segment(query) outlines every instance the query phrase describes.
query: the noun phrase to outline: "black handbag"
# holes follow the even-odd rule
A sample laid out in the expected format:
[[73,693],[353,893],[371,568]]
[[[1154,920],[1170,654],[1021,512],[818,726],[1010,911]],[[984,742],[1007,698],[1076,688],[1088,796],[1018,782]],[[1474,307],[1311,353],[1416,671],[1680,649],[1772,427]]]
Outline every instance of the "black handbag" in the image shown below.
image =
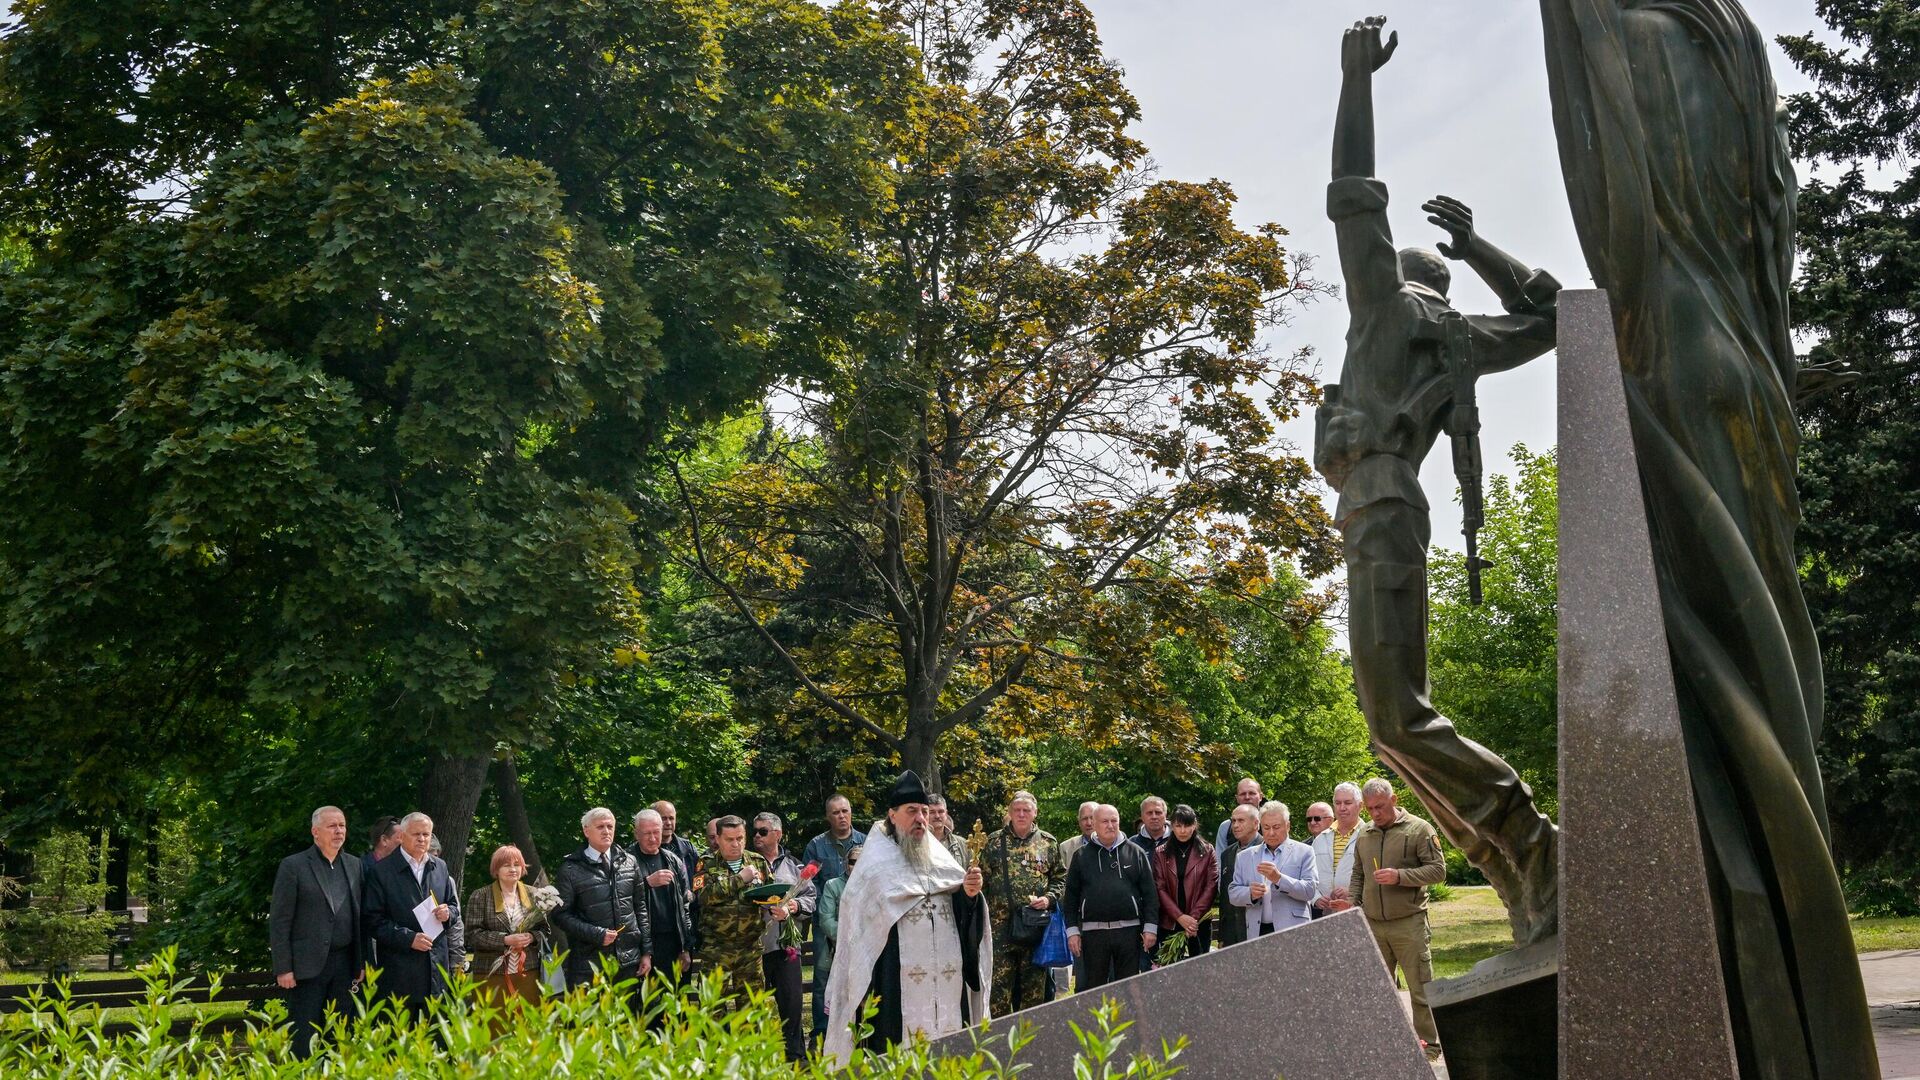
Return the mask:
[[1051,911],[1022,906],[1015,911],[1010,921],[1009,931],[1012,941],[1017,944],[1028,946],[1038,945],[1044,938],[1051,918]]
[[[1008,935],[1014,944],[1025,946],[1036,946],[1044,939],[1051,916],[1050,911],[1036,909],[1021,903],[1008,917]],[[1003,843],[996,853],[1001,890],[1006,893],[1005,901],[1010,907],[1015,901],[1011,894],[1007,863],[1006,849]]]

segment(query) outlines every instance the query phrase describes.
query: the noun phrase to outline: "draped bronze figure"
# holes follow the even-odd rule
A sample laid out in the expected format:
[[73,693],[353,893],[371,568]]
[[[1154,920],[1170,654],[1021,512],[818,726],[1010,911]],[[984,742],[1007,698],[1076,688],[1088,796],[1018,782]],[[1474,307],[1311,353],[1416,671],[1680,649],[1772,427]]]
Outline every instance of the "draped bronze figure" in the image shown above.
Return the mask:
[[1823,711],[1820,656],[1796,574],[1796,365],[1786,304],[1794,252],[1794,179],[1762,36],[1736,0],[1542,0],[1555,126],[1576,227],[1595,282],[1610,292],[1657,573],[1741,1074],[1771,1079],[1879,1077],[1869,1016],[1838,881],[1815,752]]

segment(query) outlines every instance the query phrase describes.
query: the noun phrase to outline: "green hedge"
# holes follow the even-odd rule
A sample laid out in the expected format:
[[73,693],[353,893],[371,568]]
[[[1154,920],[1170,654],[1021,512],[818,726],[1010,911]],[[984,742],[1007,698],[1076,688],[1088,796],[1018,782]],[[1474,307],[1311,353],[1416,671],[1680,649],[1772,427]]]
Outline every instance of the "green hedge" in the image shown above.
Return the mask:
[[[442,1078],[606,1077],[675,1079],[781,1077],[930,1078],[934,1080],[1011,1080],[1025,1039],[1019,1031],[970,1057],[932,1058],[923,1044],[898,1048],[886,1055],[861,1054],[842,1072],[816,1060],[796,1066],[785,1062],[778,1018],[768,995],[757,990],[737,1008],[714,976],[680,994],[649,991],[643,1014],[637,1016],[627,1005],[628,984],[602,986],[551,998],[533,1008],[517,1002],[505,1007],[476,998],[465,979],[454,997],[435,1003],[428,1018],[414,1025],[363,987],[363,1013],[334,1023],[328,1040],[308,1062],[294,1060],[280,1002],[268,1002],[245,1032],[212,1036],[201,1030],[169,1035],[173,1020],[189,1012],[177,1002],[173,955],[167,952],[140,970],[149,987],[132,1033],[108,1038],[96,1010],[69,1009],[57,998],[38,1011],[0,1016],[0,1077],[17,1080],[47,1077],[182,1080],[203,1077],[311,1077],[423,1080]],[[1133,1050],[1117,1006],[1109,1002],[1092,1031],[1080,1031],[1081,1058],[1088,1080],[1162,1080],[1175,1074],[1183,1042],[1148,1053]]]

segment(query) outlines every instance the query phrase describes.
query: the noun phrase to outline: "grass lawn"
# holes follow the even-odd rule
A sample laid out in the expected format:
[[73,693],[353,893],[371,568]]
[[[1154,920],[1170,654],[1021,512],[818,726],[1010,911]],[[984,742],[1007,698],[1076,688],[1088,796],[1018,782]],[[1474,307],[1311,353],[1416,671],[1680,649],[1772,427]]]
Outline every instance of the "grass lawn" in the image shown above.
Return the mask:
[[1454,887],[1452,899],[1430,905],[1433,966],[1435,976],[1442,978],[1463,974],[1476,963],[1512,947],[1512,937],[1506,911],[1490,887]]
[[[1437,977],[1451,977],[1465,973],[1474,964],[1512,946],[1506,912],[1489,886],[1454,887],[1452,899],[1431,906],[1433,968]],[[1851,921],[1857,953],[1920,948],[1920,918],[1856,917]]]
[[1855,917],[1851,922],[1856,951],[1861,953],[1894,950],[1920,949],[1920,917]]

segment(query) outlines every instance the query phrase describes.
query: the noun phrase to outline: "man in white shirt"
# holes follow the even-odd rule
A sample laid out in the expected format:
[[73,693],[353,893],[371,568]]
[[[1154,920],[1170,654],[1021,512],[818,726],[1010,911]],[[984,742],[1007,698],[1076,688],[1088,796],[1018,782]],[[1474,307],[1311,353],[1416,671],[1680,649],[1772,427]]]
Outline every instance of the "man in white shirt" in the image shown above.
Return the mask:
[[1312,844],[1315,853],[1318,884],[1313,913],[1315,918],[1332,913],[1334,900],[1348,900],[1348,882],[1351,876],[1355,849],[1351,842],[1360,827],[1361,797],[1359,787],[1349,781],[1336,786],[1331,807],[1332,817],[1315,831],[1311,817],[1327,804],[1316,803],[1309,811],[1309,829],[1315,833]]
[[1261,842],[1239,854],[1229,892],[1230,903],[1245,910],[1248,940],[1311,922],[1312,902],[1317,892],[1317,872],[1312,848],[1289,837],[1289,810],[1282,802],[1270,801],[1261,806],[1260,821]]

